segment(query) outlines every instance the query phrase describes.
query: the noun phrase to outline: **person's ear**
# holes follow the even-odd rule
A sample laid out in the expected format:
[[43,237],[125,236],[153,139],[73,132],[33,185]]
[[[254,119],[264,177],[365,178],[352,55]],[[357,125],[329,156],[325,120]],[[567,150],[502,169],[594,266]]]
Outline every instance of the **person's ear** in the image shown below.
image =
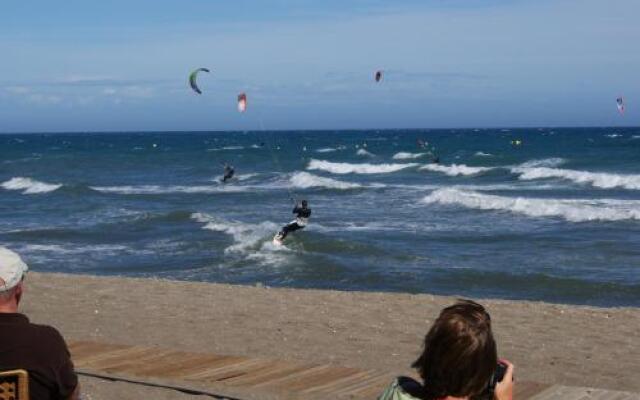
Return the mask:
[[15,291],[16,304],[18,304],[20,303],[23,292],[23,283],[21,282],[16,286]]

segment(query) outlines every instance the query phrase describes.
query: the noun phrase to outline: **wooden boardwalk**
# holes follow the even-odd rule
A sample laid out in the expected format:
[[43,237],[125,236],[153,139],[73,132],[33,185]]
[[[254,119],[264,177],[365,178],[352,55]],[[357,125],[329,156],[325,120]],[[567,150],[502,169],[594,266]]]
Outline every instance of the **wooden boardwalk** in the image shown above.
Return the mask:
[[[69,347],[77,370],[109,378],[125,378],[130,381],[155,382],[164,380],[184,382],[186,389],[190,383],[208,387],[213,389],[236,388],[256,394],[264,393],[289,399],[331,398],[358,399],[375,399],[393,379],[395,375],[387,371],[355,369],[325,364],[312,364],[277,360],[257,359],[225,355],[191,353],[153,347],[120,345],[81,341],[71,341]],[[640,395],[629,393],[524,382],[517,382],[516,400],[549,400],[553,399],[572,400],[640,400]]]

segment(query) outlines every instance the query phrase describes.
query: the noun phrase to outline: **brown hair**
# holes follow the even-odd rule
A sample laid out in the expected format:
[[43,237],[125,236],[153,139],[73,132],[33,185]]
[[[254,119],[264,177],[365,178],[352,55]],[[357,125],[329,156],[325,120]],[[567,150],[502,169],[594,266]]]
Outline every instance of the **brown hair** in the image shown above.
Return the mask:
[[411,365],[419,371],[422,378],[427,399],[435,399],[450,396],[461,397],[479,395],[486,387],[497,365],[497,351],[495,342],[492,334],[490,317],[482,305],[469,300],[459,300],[457,303],[442,310],[439,316],[425,337],[423,354]]

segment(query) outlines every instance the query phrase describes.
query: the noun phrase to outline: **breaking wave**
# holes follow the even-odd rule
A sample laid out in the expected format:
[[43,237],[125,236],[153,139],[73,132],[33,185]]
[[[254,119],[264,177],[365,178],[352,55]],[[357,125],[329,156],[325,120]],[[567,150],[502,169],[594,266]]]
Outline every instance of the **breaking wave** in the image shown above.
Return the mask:
[[566,161],[565,159],[557,157],[551,157],[553,158],[537,159],[531,160],[523,163],[518,166],[520,168],[526,168],[547,167],[556,167],[565,163]]
[[311,159],[307,168],[309,170],[320,170],[336,174],[348,174],[352,173],[361,174],[379,174],[396,172],[406,168],[415,167],[420,165],[416,163],[398,164],[374,164],[364,163],[360,164],[340,163]]
[[320,187],[332,189],[339,189],[343,190],[361,188],[362,185],[354,183],[340,181],[334,179],[317,176],[306,172],[298,172],[293,175],[290,180],[291,185],[296,188],[303,189]]
[[366,157],[374,157],[376,156],[372,153],[364,149],[359,149],[356,153],[356,155]]
[[129,195],[151,195],[160,194],[183,193],[195,194],[200,193],[235,193],[251,191],[257,187],[253,186],[233,186],[229,185],[221,186],[184,186],[176,185],[172,186],[150,185],[129,185],[125,186],[116,186],[94,187],[89,187],[93,190],[105,193],[111,193]]
[[64,185],[60,184],[52,184],[38,181],[30,178],[20,177],[14,177],[7,181],[3,182],[0,186],[7,190],[21,190],[23,194],[35,194],[46,193],[54,191],[58,189]]
[[223,146],[225,147],[215,148],[211,148],[206,150],[209,151],[223,151],[238,150],[242,150],[246,148],[243,146]]
[[443,173],[450,176],[454,176],[465,175],[463,176],[473,175],[485,172],[494,169],[490,167],[471,167],[464,164],[453,164],[449,166],[442,165],[438,164],[428,164],[418,168],[421,170],[425,170]]
[[419,153],[401,152],[397,152],[392,158],[395,160],[399,160],[416,159],[427,155],[427,153]]
[[589,184],[595,187],[606,189],[617,188],[621,188],[633,190],[640,190],[640,175],[629,175],[608,173],[604,173],[542,167],[535,168],[513,168],[512,172],[520,175],[518,179],[525,180],[530,180],[550,178],[557,178],[569,180],[581,184]]
[[[255,177],[261,175],[258,173],[250,173],[246,174],[242,174],[234,175],[232,179],[232,180],[243,181],[248,180]],[[220,175],[215,178],[212,179],[212,181],[217,182],[221,182],[223,178],[223,175]]]
[[515,198],[484,194],[473,191],[448,188],[436,190],[424,198],[423,202],[428,204],[439,203],[437,204],[457,205],[472,209],[506,211],[533,217],[559,217],[571,222],[604,221],[640,220],[640,201],[602,200],[580,200],[548,199],[513,197]]
[[325,153],[334,152],[338,150],[335,148],[322,148],[315,151],[318,153]]
[[489,157],[493,156],[492,154],[483,152],[481,151],[477,151],[474,155],[474,156],[481,157]]
[[231,236],[233,240],[233,244],[225,248],[224,252],[226,256],[240,256],[246,259],[257,261],[267,265],[279,266],[287,263],[293,252],[285,246],[274,246],[271,241],[272,236],[278,231],[279,226],[271,221],[265,221],[258,224],[252,224],[235,221],[230,221],[204,213],[194,213],[190,217],[197,222],[205,224],[202,229],[223,233]]

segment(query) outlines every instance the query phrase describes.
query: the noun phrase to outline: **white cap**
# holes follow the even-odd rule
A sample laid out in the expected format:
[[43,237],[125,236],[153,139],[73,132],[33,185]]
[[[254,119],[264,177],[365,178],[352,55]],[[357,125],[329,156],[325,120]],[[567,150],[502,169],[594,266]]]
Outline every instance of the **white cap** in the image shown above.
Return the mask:
[[23,261],[18,254],[4,247],[0,247],[0,292],[10,290],[20,283],[24,275],[28,270],[28,266]]

